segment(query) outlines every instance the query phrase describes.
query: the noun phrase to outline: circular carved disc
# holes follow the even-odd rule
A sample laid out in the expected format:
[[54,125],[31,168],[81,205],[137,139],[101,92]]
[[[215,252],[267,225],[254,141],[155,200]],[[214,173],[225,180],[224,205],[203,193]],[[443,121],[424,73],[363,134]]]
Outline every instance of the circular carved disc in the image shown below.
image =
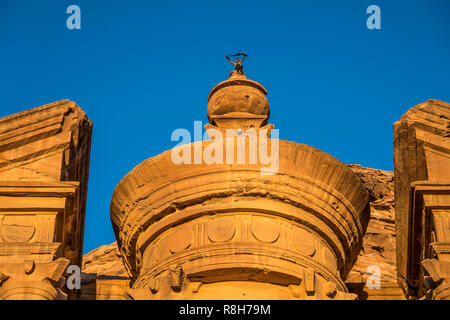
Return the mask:
[[279,238],[280,232],[280,226],[278,222],[274,219],[262,218],[255,218],[252,224],[252,233],[254,237],[258,240],[262,242],[271,243],[275,242]]
[[174,254],[175,253],[186,249],[190,247],[193,241],[192,230],[187,228],[183,228],[183,229],[178,230],[171,235],[168,241],[168,244],[170,252]]
[[305,230],[301,228],[295,227],[293,231],[293,238],[294,246],[300,251],[304,254],[311,256],[313,256],[314,255],[316,250],[315,245],[315,239],[314,239],[312,234]]
[[35,232],[34,220],[32,218],[25,216],[5,216],[2,224],[0,228],[0,233],[2,237],[5,242],[27,242],[32,239]]
[[234,236],[236,229],[234,222],[230,218],[226,217],[222,217],[218,218],[214,218],[208,225],[208,238],[213,242],[223,242],[230,241]]

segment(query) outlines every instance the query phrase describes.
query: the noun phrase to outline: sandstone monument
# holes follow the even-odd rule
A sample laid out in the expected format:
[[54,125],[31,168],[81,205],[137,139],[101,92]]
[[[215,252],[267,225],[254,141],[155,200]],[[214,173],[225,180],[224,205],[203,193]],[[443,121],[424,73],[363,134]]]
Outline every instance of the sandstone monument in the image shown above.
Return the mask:
[[[118,183],[111,200],[110,215],[117,242],[97,249],[82,257],[83,237],[92,126],[86,115],[74,102],[63,100],[0,119],[0,299],[226,299],[354,300],[359,299],[450,299],[450,104],[433,99],[413,107],[394,124],[394,173],[355,165],[346,165],[330,155],[308,145],[275,139],[276,127],[269,123],[270,108],[266,89],[258,82],[247,79],[241,67],[237,66],[228,79],[216,85],[209,93],[207,109],[209,139],[192,143],[162,153],[139,164]],[[67,265],[83,265],[81,289],[71,290],[64,285]],[[211,156],[215,161],[196,161],[197,154]],[[380,269],[379,277],[374,279],[373,265]],[[182,162],[174,161],[174,154],[186,160]],[[262,155],[270,156],[274,163],[269,164]]]
[[[270,175],[260,174],[261,163],[251,164],[247,161],[243,164],[174,164],[169,151],[144,161],[125,176],[116,188],[111,201],[111,217],[125,267],[129,273],[132,287],[126,294],[133,299],[204,299],[210,297],[221,299],[243,298],[258,299],[354,299],[354,294],[348,293],[344,280],[356,260],[369,218],[368,194],[358,177],[345,165],[326,153],[306,145],[279,140],[279,164],[277,173]],[[207,113],[210,120],[209,128],[223,129],[236,128],[259,130],[268,127],[269,105],[265,95],[266,91],[259,83],[246,79],[245,75],[236,72],[227,80],[218,84],[210,93]],[[231,143],[236,150],[238,145],[234,137],[223,141],[224,149]],[[249,157],[251,142],[245,136],[245,157]],[[211,144],[211,140],[201,143],[202,152]],[[269,141],[269,150],[275,141]]]
[[397,253],[397,266],[399,282],[406,294],[413,297],[422,296],[426,293],[432,299],[450,299],[450,104],[437,100],[429,100],[410,109],[399,121],[394,124],[394,148],[396,215]]
[[89,157],[92,125],[86,115],[75,103],[68,100],[62,100],[0,119],[0,299],[54,299],[61,295],[59,287],[67,265],[81,265],[82,259],[83,235],[89,165]]

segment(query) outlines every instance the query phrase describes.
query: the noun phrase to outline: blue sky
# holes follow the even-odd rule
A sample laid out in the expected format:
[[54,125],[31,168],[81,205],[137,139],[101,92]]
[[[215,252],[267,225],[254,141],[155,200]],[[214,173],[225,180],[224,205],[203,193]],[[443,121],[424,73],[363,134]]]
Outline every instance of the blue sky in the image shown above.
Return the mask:
[[[231,68],[223,56],[245,51],[248,55],[244,70],[249,78],[257,81],[266,87],[271,108],[271,121],[280,131],[280,138],[312,145],[348,163],[389,170],[393,169],[392,124],[411,107],[430,98],[435,98],[450,102],[450,0],[391,1],[327,1],[323,0],[293,1],[172,1],[29,0],[0,0],[0,117],[66,98],[73,100],[84,109],[94,124],[86,221],[84,252],[115,240],[109,217],[109,205],[113,190],[122,177],[140,162],[175,146],[170,137],[173,130],[184,127],[192,132],[194,119],[206,122],[207,94],[215,84],[226,79]],[[73,3],[81,7],[81,30],[68,30],[66,26],[66,8]],[[370,30],[366,28],[367,8],[372,3],[381,8],[381,30]]]

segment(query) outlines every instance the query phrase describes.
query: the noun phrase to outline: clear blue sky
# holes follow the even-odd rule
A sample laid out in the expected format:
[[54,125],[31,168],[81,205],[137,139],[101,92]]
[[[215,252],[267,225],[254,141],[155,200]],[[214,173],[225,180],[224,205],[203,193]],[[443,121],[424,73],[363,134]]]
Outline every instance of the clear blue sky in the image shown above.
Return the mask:
[[[92,144],[84,252],[115,240],[109,217],[109,205],[113,190],[122,177],[140,162],[173,147],[177,143],[170,141],[171,132],[178,127],[193,130],[193,120],[206,121],[207,96],[212,86],[226,78],[232,67],[225,61],[224,55],[243,51],[249,55],[245,68],[246,75],[266,86],[271,109],[271,121],[280,131],[280,138],[309,144],[331,154],[345,163],[357,163],[370,167],[393,170],[392,124],[411,107],[430,98],[435,98],[450,102],[450,0],[398,1],[363,0],[253,1],[140,1],[60,0],[46,1],[0,0],[0,117],[66,98],[73,100],[85,110],[94,125]],[[66,9],[71,3],[81,7],[81,30],[67,30],[66,25]],[[381,7],[381,30],[368,30],[366,26],[366,9],[371,3]]]

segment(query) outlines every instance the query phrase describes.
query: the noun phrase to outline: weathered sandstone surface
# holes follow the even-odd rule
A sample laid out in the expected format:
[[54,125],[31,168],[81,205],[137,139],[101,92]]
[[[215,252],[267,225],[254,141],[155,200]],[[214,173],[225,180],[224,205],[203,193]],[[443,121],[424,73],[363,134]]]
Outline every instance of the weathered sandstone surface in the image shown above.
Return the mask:
[[396,282],[395,255],[396,257],[395,235],[394,187],[394,176],[392,171],[387,171],[369,168],[365,168],[359,165],[349,165],[350,168],[360,177],[370,196],[370,221],[363,240],[363,245],[357,261],[347,279],[346,282],[366,282],[368,275],[367,270],[368,266],[377,265],[380,269],[381,282]]
[[128,277],[127,273],[123,265],[120,254],[118,250],[116,242],[107,245],[103,245],[91,251],[83,256],[83,262],[82,269],[83,273],[90,274],[94,273],[101,277],[101,275],[108,276],[121,276]]
[[64,275],[67,265],[81,264],[87,189],[88,181],[92,124],[85,112],[74,102],[66,99],[0,118],[0,300],[50,300],[71,298],[71,293],[58,286],[59,280]]
[[[370,195],[370,203],[371,217],[363,242],[363,247],[356,263],[348,277],[346,282],[360,283],[366,280],[368,275],[366,272],[368,266],[375,265],[380,267],[382,282],[396,282],[395,259],[395,220],[394,205],[393,172],[369,168],[365,168],[359,165],[349,165],[350,168],[359,176]],[[126,277],[127,274],[122,262],[117,246],[116,242],[111,244],[101,246],[84,255],[83,260],[83,272],[100,276],[117,276]]]

